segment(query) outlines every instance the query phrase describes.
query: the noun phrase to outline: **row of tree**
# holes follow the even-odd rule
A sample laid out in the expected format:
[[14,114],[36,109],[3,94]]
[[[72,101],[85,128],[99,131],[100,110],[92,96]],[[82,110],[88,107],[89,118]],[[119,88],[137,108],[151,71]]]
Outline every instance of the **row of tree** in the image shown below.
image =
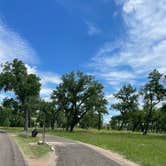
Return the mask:
[[[34,74],[29,74],[24,63],[18,59],[14,59],[11,63],[7,62],[2,66],[2,71],[0,74],[0,88],[3,93],[10,91],[14,93],[11,98],[5,98],[1,104],[0,111],[0,125],[9,126],[24,126],[25,131],[28,131],[28,127],[32,127],[37,125],[42,126],[50,127],[53,129],[56,127],[64,128],[68,131],[73,131],[74,127],[77,126],[84,128],[89,128],[89,127],[101,129],[103,125],[103,115],[108,113],[107,106],[108,103],[104,96],[104,88],[93,76],[87,75],[79,71],[77,72],[71,72],[62,76],[62,81],[52,93],[50,97],[51,101],[47,102],[41,99],[39,94],[41,87],[40,78]],[[139,94],[130,84],[122,87],[114,96],[119,102],[112,105],[110,109],[115,109],[119,111],[120,115],[112,117],[110,122],[111,126],[110,127],[114,129],[123,129],[143,131],[145,135],[149,129],[159,131],[166,131],[166,125],[165,127],[166,117],[165,113],[166,111],[166,105],[160,106],[159,104],[166,99],[166,90],[161,80],[166,78],[156,70],[155,70],[149,74],[149,82],[143,87]],[[138,102],[139,97],[141,96],[143,100],[143,106],[141,109]]]
[[[119,111],[120,115],[112,117],[110,123],[113,129],[126,129],[130,130],[135,131],[135,130],[144,132],[143,133],[143,134],[147,134],[148,130],[159,132],[164,131],[166,131],[166,103],[164,103],[164,102],[166,98],[166,88],[164,84],[166,80],[166,76],[160,74],[158,70],[154,70],[149,74],[148,78],[148,82],[141,88],[140,92],[137,92],[135,88],[134,88],[129,84],[122,87],[114,96],[118,101],[118,102],[114,104],[113,103],[111,108]],[[142,107],[139,105],[138,100],[142,100]]]
[[24,63],[18,59],[14,59],[12,63],[6,62],[2,67],[2,71],[0,74],[0,89],[5,92],[12,91],[14,94],[12,98],[3,100],[0,110],[0,125],[21,126],[24,122],[24,127],[25,131],[28,131],[28,127],[35,125],[34,123],[37,122],[41,125],[45,125],[53,129],[56,123],[56,126],[66,128],[67,131],[73,131],[73,128],[79,123],[83,125],[83,119],[87,113],[97,116],[97,125],[100,130],[102,124],[103,114],[107,113],[106,106],[107,102],[104,96],[103,90],[103,86],[97,81],[92,76],[84,74],[79,71],[77,73],[73,72],[66,74],[62,76],[62,81],[53,92],[51,96],[51,102],[47,102],[43,100],[41,100],[39,95],[41,86],[40,82],[40,78],[34,74],[28,74],[27,69]]

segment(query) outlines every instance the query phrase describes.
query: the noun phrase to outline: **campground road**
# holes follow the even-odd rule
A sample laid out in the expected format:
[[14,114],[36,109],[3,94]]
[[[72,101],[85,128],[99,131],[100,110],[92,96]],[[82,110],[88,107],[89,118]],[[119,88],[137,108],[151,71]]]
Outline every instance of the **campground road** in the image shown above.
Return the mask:
[[25,166],[25,162],[21,153],[19,150],[17,145],[16,144],[10,137],[6,132],[0,131],[0,166]]
[[63,138],[52,136],[46,136],[46,139],[48,143],[53,145],[55,149],[55,153],[57,157],[55,166],[120,166],[119,164],[103,155],[99,153],[93,149],[78,142]]

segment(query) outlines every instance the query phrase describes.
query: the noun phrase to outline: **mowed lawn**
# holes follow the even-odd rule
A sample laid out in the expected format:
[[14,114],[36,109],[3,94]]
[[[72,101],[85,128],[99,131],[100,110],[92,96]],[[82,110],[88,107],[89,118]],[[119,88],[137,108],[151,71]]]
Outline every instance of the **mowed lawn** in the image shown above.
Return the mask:
[[112,131],[100,131],[100,132],[93,130],[77,130],[72,133],[57,130],[53,132],[51,130],[47,133],[51,134],[76,140],[78,140],[87,143],[99,146],[103,148],[111,150],[115,152],[117,152],[122,155],[126,158],[136,162],[143,166],[166,166],[166,135],[161,135],[153,134],[145,136],[142,135],[138,133],[120,132]]

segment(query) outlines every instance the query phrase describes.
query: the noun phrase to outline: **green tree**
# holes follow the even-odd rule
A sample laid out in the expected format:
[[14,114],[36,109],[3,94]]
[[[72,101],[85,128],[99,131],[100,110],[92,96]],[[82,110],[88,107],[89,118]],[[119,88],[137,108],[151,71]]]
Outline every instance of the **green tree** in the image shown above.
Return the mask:
[[10,116],[9,114],[10,119],[9,117],[10,125],[12,127],[23,126],[23,121],[24,123],[23,117],[23,113],[20,109],[20,105],[18,101],[12,98],[8,99],[10,98],[4,98],[2,104],[3,108],[6,110],[10,110]]
[[104,114],[108,114],[107,107],[106,109],[107,101],[104,97],[104,93],[101,92],[100,94],[99,92],[96,100],[95,111],[97,112],[98,118],[98,122],[97,120],[98,124],[98,129],[99,131],[102,127],[103,123],[103,116]]
[[6,108],[2,106],[0,108],[0,126],[5,126],[9,127],[10,126],[10,122],[11,110],[8,108]]
[[45,134],[46,124],[49,120],[50,123],[51,115],[52,103],[44,101],[45,100],[40,100],[38,104],[39,104],[38,109],[39,107],[39,115],[38,119],[41,123],[43,127],[43,133],[42,135],[43,139],[43,143],[45,143]]
[[91,127],[93,128],[97,128],[98,115],[96,113],[92,111],[88,111],[80,121],[79,123],[79,127],[86,129],[87,129]]
[[149,125],[152,119],[152,115],[155,110],[155,106],[159,104],[161,101],[165,99],[166,94],[166,90],[162,84],[160,82],[163,75],[159,73],[160,72],[155,69],[148,75],[149,82],[145,84],[143,88],[141,90],[141,95],[143,96],[144,104],[144,109],[146,110],[145,121],[143,134],[146,135],[148,131],[149,127]]
[[158,130],[166,132],[166,122],[165,124],[166,120],[166,103],[164,104],[163,104],[161,108],[159,110],[159,119],[157,125],[157,130],[155,131],[160,131]]
[[136,93],[136,89],[131,86],[131,84],[127,84],[129,85],[124,85],[118,92],[114,94],[114,97],[120,102],[113,104],[112,103],[111,109],[114,109],[120,111],[121,115],[121,124],[119,128],[120,129],[122,129],[124,125],[127,121],[129,117],[129,112],[136,111],[138,108],[138,94]]
[[40,83],[40,79],[34,74],[28,74],[24,63],[21,61],[17,59],[14,59],[12,63],[7,62],[3,65],[3,69],[0,75],[1,82],[0,83],[0,89],[4,89],[6,91],[13,91],[21,104],[21,108],[24,112],[24,118],[25,122],[24,127],[25,131],[28,131],[28,110],[27,106],[29,98],[32,97],[38,97],[39,95],[40,88],[41,84]]
[[[103,94],[103,86],[98,82],[91,76],[83,74],[83,73],[79,71],[76,73],[72,72],[64,75],[62,77],[62,83],[53,91],[52,98],[57,103],[60,110],[65,112],[66,122],[66,130],[69,131],[67,130],[73,131],[73,129],[80,121],[88,111],[93,110],[98,110],[97,100],[98,102],[99,100],[99,94]],[[101,103],[100,109],[104,104],[106,103]]]
[[109,123],[111,128],[112,129],[116,130],[120,128],[121,123],[122,119],[122,115],[117,115],[112,117],[111,118],[111,119]]
[[[98,128],[99,124],[99,116],[97,112],[92,111],[88,111],[85,115],[80,121],[79,123],[79,127],[86,129],[91,128]],[[103,124],[103,117],[101,117],[100,122],[101,123]]]

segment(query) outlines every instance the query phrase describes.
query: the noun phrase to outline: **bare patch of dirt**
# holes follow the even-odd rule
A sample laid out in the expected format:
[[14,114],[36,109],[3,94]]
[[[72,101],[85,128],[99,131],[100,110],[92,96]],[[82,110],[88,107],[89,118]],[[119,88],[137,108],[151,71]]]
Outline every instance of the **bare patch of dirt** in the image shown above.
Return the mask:
[[57,157],[55,154],[55,152],[50,152],[49,154],[41,158],[31,159],[27,159],[28,166],[55,166]]

